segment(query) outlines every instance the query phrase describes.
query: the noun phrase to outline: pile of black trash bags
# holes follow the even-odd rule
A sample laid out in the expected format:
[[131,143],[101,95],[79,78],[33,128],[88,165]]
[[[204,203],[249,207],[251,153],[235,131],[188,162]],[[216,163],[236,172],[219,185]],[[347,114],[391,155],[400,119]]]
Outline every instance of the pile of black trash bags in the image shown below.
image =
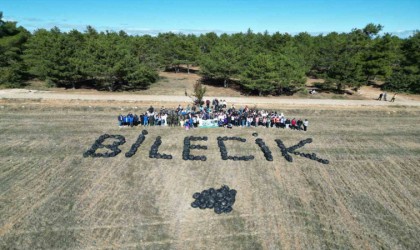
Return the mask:
[[323,164],[329,164],[329,160],[325,159],[318,158],[316,154],[314,153],[311,154],[307,153],[294,152],[295,155],[299,155],[306,158],[317,161]]
[[242,142],[246,142],[246,140],[245,138],[235,137],[226,137],[228,136],[220,137],[221,136],[217,137],[218,145],[221,155],[222,160],[244,161],[254,160],[254,156],[251,155],[247,156],[228,156],[228,154],[226,146],[223,141],[234,140]]
[[203,150],[207,150],[207,146],[203,145],[191,145],[191,142],[198,141],[207,141],[208,139],[208,137],[207,136],[201,137],[190,136],[184,138],[184,145],[182,155],[183,160],[188,160],[199,161],[197,160],[206,161],[207,159],[207,157],[203,155],[199,156],[195,156],[190,153],[191,149]]
[[[95,158],[100,157],[106,158],[113,157],[119,154],[121,151],[118,147],[126,142],[125,137],[121,135],[115,135],[103,134],[94,142],[90,149],[83,153],[83,157],[88,157],[90,156]],[[112,144],[108,145],[104,145],[103,142],[109,138],[117,139]],[[96,151],[101,148],[106,148],[110,150],[111,152],[100,153],[96,153]]]
[[143,130],[141,134],[138,137],[136,141],[131,147],[129,151],[125,153],[125,156],[129,158],[130,157],[132,157],[135,153],[136,155],[137,150],[144,141],[146,137],[144,136],[148,134],[148,132],[147,130]]
[[311,154],[307,153],[302,153],[295,150],[302,147],[306,144],[311,143],[313,142],[312,138],[307,138],[309,139],[302,140],[297,144],[294,146],[288,148],[287,149],[283,143],[280,139],[275,140],[282,153],[282,157],[283,155],[287,161],[292,162],[293,160],[292,156],[288,153],[293,153],[294,155],[298,155],[312,160],[317,161],[323,164],[329,164],[329,160],[325,159],[318,158],[316,154],[314,153]]
[[264,154],[265,157],[267,161],[273,161],[272,151],[271,153],[271,151],[262,139],[258,138],[255,141],[256,143],[260,148]]
[[[283,140],[278,139],[276,140],[275,140],[277,144],[281,151],[282,156],[285,157],[286,160],[290,162],[293,162],[293,158],[287,153],[292,152],[296,149],[291,150],[292,147],[288,150],[282,141]],[[298,144],[298,145],[300,144],[304,145],[301,140]]]
[[162,154],[158,153],[159,148],[162,143],[161,136],[157,136],[156,139],[149,152],[149,158],[163,159],[167,159],[169,160],[173,158],[172,155]]
[[235,199],[237,191],[234,189],[230,189],[228,186],[224,185],[219,189],[211,188],[207,190],[203,190],[201,193],[199,192],[192,194],[195,201],[190,204],[194,208],[207,209],[205,208],[214,209],[215,214],[228,213],[233,210],[232,207],[235,202]]

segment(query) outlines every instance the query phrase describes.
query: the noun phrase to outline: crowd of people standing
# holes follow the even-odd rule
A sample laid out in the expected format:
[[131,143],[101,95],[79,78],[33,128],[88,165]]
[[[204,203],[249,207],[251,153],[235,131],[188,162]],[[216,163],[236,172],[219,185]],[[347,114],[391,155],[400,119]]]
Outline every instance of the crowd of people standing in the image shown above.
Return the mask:
[[203,121],[211,120],[218,127],[224,127],[228,128],[237,127],[257,127],[262,126],[268,128],[278,128],[307,131],[309,124],[308,119],[292,118],[286,117],[282,112],[263,110],[249,108],[248,106],[236,108],[233,104],[228,108],[226,101],[221,101],[214,99],[211,103],[209,99],[202,105],[195,105],[183,107],[180,104],[177,108],[171,109],[167,109],[163,106],[158,110],[151,106],[142,114],[138,115],[130,113],[124,116],[120,114],[118,117],[119,126],[136,126],[140,125],[147,126],[180,126],[188,129],[200,127]]

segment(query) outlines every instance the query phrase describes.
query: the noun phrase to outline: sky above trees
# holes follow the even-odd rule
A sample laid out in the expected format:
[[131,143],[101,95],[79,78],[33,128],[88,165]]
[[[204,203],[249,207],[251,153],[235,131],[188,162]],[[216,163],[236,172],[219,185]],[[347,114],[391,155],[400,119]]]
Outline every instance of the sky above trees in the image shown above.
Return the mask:
[[5,20],[14,21],[32,31],[41,28],[49,29],[56,26],[64,31],[74,29],[84,31],[87,25],[91,25],[99,30],[123,30],[130,34],[149,34],[153,35],[161,32],[204,33],[213,31],[217,33],[225,33],[246,32],[249,27],[255,32],[287,32],[292,34],[305,31],[310,33],[347,32],[356,27],[362,27],[367,23],[379,23],[384,26],[383,31],[393,33],[403,37],[411,35],[412,31],[420,28],[420,0],[309,0],[290,1],[280,0],[223,0],[201,1],[143,0],[106,1],[102,0],[65,0],[61,1],[53,0],[3,0],[0,7],[0,11],[3,11]]

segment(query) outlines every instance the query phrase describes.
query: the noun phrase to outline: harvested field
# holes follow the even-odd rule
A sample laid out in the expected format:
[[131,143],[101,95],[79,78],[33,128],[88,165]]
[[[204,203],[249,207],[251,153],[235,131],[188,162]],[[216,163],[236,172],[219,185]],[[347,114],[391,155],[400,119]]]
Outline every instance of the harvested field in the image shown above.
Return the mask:
[[[118,128],[116,117],[121,110],[107,106],[75,107],[45,106],[41,103],[11,104],[5,102],[0,110],[0,195],[0,249],[118,248],[167,249],[377,249],[418,249],[420,241],[420,109],[389,106],[356,111],[327,109],[322,107],[287,108],[286,116],[308,118],[311,123],[307,133],[266,128],[198,129],[187,131],[180,128],[149,127],[146,139],[132,158],[124,157],[143,128]],[[224,184],[238,190],[232,213],[219,215],[209,210],[194,209],[190,206],[193,193],[211,187],[218,188]],[[128,141],[120,147],[122,153],[113,158],[83,158],[83,154],[99,136],[106,133],[123,135]],[[285,160],[274,140],[280,138],[288,148],[307,137],[314,141],[297,151],[315,153],[331,163],[326,165],[294,155],[292,164]],[[192,154],[207,155],[207,161],[182,161],[183,138],[190,135],[208,136],[209,140],[194,143],[208,146],[208,150],[192,150]],[[245,143],[229,141],[225,143],[230,155],[255,155],[252,161],[222,161],[215,138],[226,135],[247,138]],[[163,137],[159,152],[173,155],[173,160],[149,159],[148,152],[157,135]],[[255,142],[254,131],[258,133],[272,151],[274,162],[268,162]]]

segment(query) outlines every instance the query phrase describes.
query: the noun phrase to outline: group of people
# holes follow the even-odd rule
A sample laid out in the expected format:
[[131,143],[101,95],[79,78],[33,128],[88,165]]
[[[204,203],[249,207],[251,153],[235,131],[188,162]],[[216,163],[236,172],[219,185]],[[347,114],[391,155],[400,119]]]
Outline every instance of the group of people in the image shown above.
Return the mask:
[[[384,100],[382,101],[387,101],[387,92],[384,92],[380,93],[380,94],[377,100],[379,101]],[[395,93],[391,99],[390,102],[394,102],[395,101],[395,97],[397,93]]]
[[138,115],[130,113],[124,116],[120,114],[118,117],[119,126],[135,126],[139,125],[148,126],[181,126],[187,129],[196,128],[210,123],[212,127],[224,127],[228,128],[239,127],[255,127],[262,126],[268,128],[278,128],[307,131],[309,124],[308,119],[292,118],[285,117],[282,112],[252,109],[247,106],[243,107],[235,108],[234,103],[228,108],[226,101],[221,101],[214,99],[211,103],[209,99],[202,105],[195,105],[183,107],[180,104],[177,108],[171,109],[167,109],[163,106],[158,110],[151,106],[143,113]]

